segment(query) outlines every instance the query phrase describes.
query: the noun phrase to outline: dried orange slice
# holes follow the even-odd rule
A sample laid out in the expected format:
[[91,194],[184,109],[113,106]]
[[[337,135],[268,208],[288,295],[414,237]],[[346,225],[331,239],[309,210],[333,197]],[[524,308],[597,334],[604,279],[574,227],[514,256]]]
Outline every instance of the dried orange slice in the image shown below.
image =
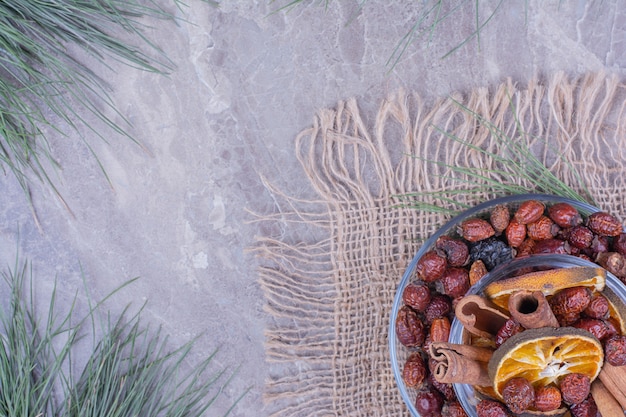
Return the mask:
[[498,306],[506,309],[508,305],[508,299],[512,293],[522,289],[529,291],[541,291],[547,296],[552,295],[561,290],[569,287],[582,286],[588,287],[595,291],[601,291],[604,289],[606,280],[606,272],[603,268],[597,267],[583,267],[561,268],[533,272],[493,282],[485,287],[484,292],[487,297]]
[[626,334],[626,305],[622,299],[612,290],[607,286],[602,293],[609,302],[609,317],[613,319],[618,322],[620,327],[618,330],[620,330],[621,334]]
[[543,386],[553,383],[558,383],[561,377],[569,373],[581,373],[587,375],[593,381],[599,373],[603,365],[604,355],[601,343],[587,331],[570,327],[542,328],[526,330],[508,339],[495,351],[488,365],[489,374],[493,381],[494,390],[497,396],[501,398],[501,392],[507,381],[514,377],[524,377],[535,387]]

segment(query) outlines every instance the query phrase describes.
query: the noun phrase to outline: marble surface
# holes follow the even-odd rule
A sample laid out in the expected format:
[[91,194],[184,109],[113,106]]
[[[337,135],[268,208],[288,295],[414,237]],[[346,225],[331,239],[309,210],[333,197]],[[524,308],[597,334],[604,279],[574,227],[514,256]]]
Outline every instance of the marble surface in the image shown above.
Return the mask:
[[[251,389],[230,415],[263,417],[273,411],[262,402],[264,382],[272,369],[264,360],[264,326],[268,319],[263,310],[263,295],[257,283],[257,259],[246,251],[259,235],[285,236],[291,232],[287,225],[267,231],[251,213],[279,212],[281,208],[260,178],[264,178],[293,195],[313,195],[294,156],[293,141],[298,132],[311,125],[316,110],[333,106],[340,100],[357,96],[365,114],[373,115],[384,95],[399,88],[418,92],[427,100],[482,86],[492,86],[509,77],[522,84],[534,76],[545,77],[559,70],[574,75],[603,70],[623,75],[626,65],[626,11],[618,1],[505,1],[481,0],[478,15],[481,22],[494,15],[475,37],[447,57],[441,58],[470,35],[476,28],[475,2],[451,2],[459,7],[447,18],[409,44],[396,66],[387,64],[394,50],[427,8],[437,2],[307,1],[285,10],[277,10],[288,1],[221,1],[217,8],[198,0],[188,0],[179,10],[165,0],[163,5],[182,19],[177,23],[147,20],[147,33],[177,66],[168,76],[146,73],[112,62],[111,69],[97,69],[110,86],[111,98],[122,115],[133,124],[129,129],[141,147],[109,131],[86,115],[108,140],[106,144],[87,129],[81,129],[108,176],[108,181],[88,147],[73,132],[68,139],[49,131],[51,153],[61,166],[53,178],[65,203],[48,187],[32,184],[34,215],[20,187],[11,175],[0,177],[0,259],[5,266],[13,263],[17,252],[32,263],[39,286],[45,293],[57,278],[63,296],[69,298],[87,282],[93,298],[102,297],[129,279],[140,276],[139,280],[121,291],[105,305],[117,314],[129,303],[138,307],[147,302],[143,317],[147,325],[162,326],[176,345],[199,336],[190,364],[219,348],[214,367],[240,368],[221,396],[210,415],[222,415],[243,390]],[[105,109],[119,123],[122,117]]]

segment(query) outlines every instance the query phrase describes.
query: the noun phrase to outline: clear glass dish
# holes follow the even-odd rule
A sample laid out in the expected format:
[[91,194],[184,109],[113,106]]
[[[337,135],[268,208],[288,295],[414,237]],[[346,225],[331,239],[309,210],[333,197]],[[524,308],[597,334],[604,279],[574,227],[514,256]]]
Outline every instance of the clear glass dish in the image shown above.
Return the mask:
[[[404,363],[411,351],[399,342],[396,335],[395,322],[398,312],[403,305],[402,294],[406,286],[415,280],[415,271],[417,263],[424,253],[434,248],[435,242],[440,236],[447,235],[453,237],[457,236],[457,226],[466,219],[487,216],[495,206],[502,204],[508,206],[512,213],[522,202],[532,199],[538,200],[549,206],[562,202],[572,204],[584,217],[601,210],[589,204],[571,199],[545,194],[525,194],[498,198],[482,203],[456,216],[439,229],[423,244],[410,263],[404,273],[395,295],[390,318],[388,338],[390,357],[394,377],[401,395],[412,416],[421,417],[414,404],[417,391],[406,386],[402,378],[402,371]],[[476,416],[475,409],[468,400],[473,396],[473,389],[471,395],[466,387],[455,387],[463,406],[471,407],[466,410],[470,416]],[[566,263],[569,259],[573,262],[587,262],[582,259],[567,255],[559,255],[561,264]],[[617,291],[621,290],[626,296],[626,290],[614,275],[610,281],[610,287],[619,284]],[[533,259],[537,257],[548,260],[545,256],[554,256],[552,255],[537,255],[526,259]],[[454,328],[458,332],[458,323],[453,322]],[[480,288],[471,288],[470,291],[480,291]],[[493,270],[504,268],[508,263]],[[484,278],[477,285],[482,285]]]

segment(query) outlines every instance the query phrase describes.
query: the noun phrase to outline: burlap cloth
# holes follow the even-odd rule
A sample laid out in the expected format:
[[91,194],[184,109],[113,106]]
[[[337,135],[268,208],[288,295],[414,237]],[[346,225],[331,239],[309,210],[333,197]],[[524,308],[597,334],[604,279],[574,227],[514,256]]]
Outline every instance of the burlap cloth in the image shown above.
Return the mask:
[[[450,215],[426,212],[403,206],[400,196],[417,191],[448,191],[451,202],[432,199],[433,204],[454,206],[454,200],[471,205],[494,196],[488,189],[479,192],[454,194],[454,190],[473,187],[463,181],[465,177],[435,160],[462,167],[485,167],[485,177],[522,185],[532,192],[536,185],[505,174],[492,174],[499,163],[478,150],[459,142],[458,138],[499,155],[497,131],[525,142],[537,157],[562,181],[584,195],[586,186],[596,204],[626,220],[624,168],[626,143],[624,139],[624,86],[616,76],[593,74],[574,79],[559,73],[547,80],[534,80],[524,87],[507,81],[494,88],[482,88],[427,104],[416,95],[400,91],[382,101],[375,120],[363,120],[357,101],[353,99],[338,103],[336,108],[319,111],[312,125],[296,138],[296,154],[318,197],[305,199],[298,195],[287,195],[274,188],[278,211],[265,220],[304,231],[260,238],[256,249],[261,258],[260,282],[265,294],[268,319],[266,350],[271,372],[266,388],[267,407],[278,416],[389,416],[409,415],[395,384],[390,365],[387,335],[393,297],[403,272],[420,245]],[[492,123],[496,130],[477,121],[477,115]],[[445,132],[454,132],[455,141]]]

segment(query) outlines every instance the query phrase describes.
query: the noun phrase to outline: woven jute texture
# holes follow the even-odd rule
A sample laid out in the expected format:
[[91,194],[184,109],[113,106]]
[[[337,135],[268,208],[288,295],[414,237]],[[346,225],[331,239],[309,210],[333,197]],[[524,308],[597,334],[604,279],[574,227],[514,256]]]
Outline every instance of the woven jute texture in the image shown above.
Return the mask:
[[[399,91],[381,101],[376,117],[366,120],[354,98],[337,104],[336,108],[319,111],[310,127],[296,137],[295,152],[316,196],[310,199],[273,190],[279,209],[264,219],[281,227],[280,235],[260,237],[256,249],[261,258],[260,283],[264,291],[268,316],[266,351],[271,373],[266,389],[267,406],[278,416],[408,416],[392,375],[387,336],[393,297],[404,270],[423,240],[447,220],[450,215],[408,208],[403,197],[411,193],[445,191],[451,201],[426,195],[418,199],[444,208],[459,203],[472,205],[496,196],[484,184],[491,180],[520,185],[532,192],[537,189],[533,182],[502,172],[497,156],[506,157],[508,150],[502,147],[502,134],[523,145],[561,181],[582,195],[589,195],[596,204],[626,220],[625,197],[624,86],[616,76],[592,74],[573,79],[561,73],[544,80],[536,79],[523,86],[507,81],[491,88],[481,88],[426,104],[418,95]],[[454,192],[473,189],[476,179],[449,167],[484,167],[483,187],[474,191]]]

